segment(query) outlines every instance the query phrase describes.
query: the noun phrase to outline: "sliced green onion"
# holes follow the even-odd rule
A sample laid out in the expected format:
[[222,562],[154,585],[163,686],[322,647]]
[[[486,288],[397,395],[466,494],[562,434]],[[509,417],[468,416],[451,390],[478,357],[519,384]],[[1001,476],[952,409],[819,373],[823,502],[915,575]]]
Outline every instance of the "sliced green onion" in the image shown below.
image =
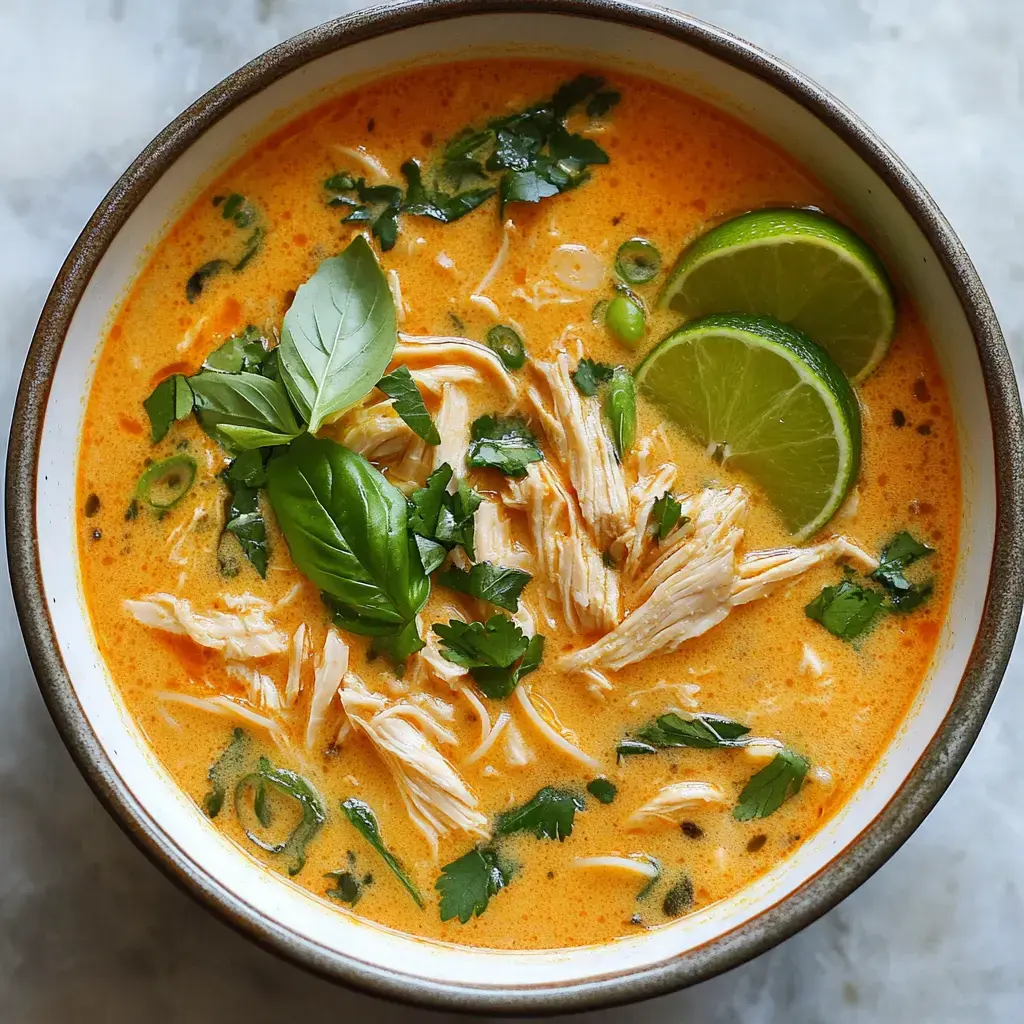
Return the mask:
[[623,243],[616,254],[615,271],[627,283],[635,285],[644,284],[652,280],[659,272],[661,265],[661,255],[658,249],[650,242],[642,238],[633,238]]
[[494,325],[487,333],[486,338],[487,344],[501,359],[506,368],[510,370],[519,370],[525,364],[527,356],[524,344],[520,336],[512,327],[502,324]]
[[605,299],[601,299],[596,302],[592,308],[591,313],[591,320],[594,325],[598,326],[604,323],[607,309],[609,305],[609,300]]
[[181,454],[162,460],[148,467],[139,479],[135,494],[136,498],[144,501],[154,508],[161,510],[169,510],[178,504],[191,488],[195,479],[197,468],[196,460],[190,456]]
[[605,314],[605,324],[614,337],[629,347],[635,347],[644,337],[646,330],[646,317],[640,304],[624,294],[618,294],[608,304]]

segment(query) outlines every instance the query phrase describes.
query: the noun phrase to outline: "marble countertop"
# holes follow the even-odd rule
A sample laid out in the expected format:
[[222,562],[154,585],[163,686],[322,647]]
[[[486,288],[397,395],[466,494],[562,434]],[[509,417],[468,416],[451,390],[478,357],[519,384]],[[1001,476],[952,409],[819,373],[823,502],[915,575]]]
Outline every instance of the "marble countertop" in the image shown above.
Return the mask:
[[[0,1019],[16,1024],[64,1019],[92,1022],[324,1021],[353,1016],[378,1021],[426,1022],[446,1016],[396,1007],[332,987],[258,949],[204,912],[147,863],[98,805],[62,746],[32,679],[4,572],[0,588],[0,708]],[[1024,844],[1024,808],[1015,802],[1021,770],[1017,732],[1024,715],[1024,654],[1018,649],[987,725],[964,768],[934,813],[889,864],[836,910],[786,944],[726,976],[642,1006],[585,1015],[595,1023],[683,1020],[732,1024],[860,1024],[901,1021],[935,1024],[1024,1020]],[[281,39],[363,4],[334,0],[7,0],[0,5],[0,98],[6,140],[0,163],[0,432],[5,439],[22,360],[47,289],[72,241],[111,183],[157,130],[220,77]],[[1005,0],[688,0],[686,8],[769,49],[819,80],[873,125],[919,175],[959,232],[987,284],[1018,367],[1024,354],[1024,84],[1024,3]]]

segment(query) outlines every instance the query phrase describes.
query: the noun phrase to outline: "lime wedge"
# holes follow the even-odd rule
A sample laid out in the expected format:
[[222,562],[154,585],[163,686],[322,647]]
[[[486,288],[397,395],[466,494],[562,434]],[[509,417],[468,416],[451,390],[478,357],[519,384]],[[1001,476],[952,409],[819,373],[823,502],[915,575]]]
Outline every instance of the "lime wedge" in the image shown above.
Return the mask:
[[771,318],[722,313],[693,322],[671,334],[648,355],[635,374],[639,392],[659,405],[687,434],[699,442],[725,467],[745,472],[763,489],[797,539],[809,537],[832,517],[858,475],[862,429],[857,399],[843,372],[823,350],[802,333]]
[[820,213],[797,209],[770,209],[745,214],[710,230],[683,251],[666,284],[658,302],[688,318],[728,312],[771,316],[804,332],[827,351],[852,381],[862,380],[883,359],[891,341],[895,324],[894,295],[883,264],[869,247],[849,229]]

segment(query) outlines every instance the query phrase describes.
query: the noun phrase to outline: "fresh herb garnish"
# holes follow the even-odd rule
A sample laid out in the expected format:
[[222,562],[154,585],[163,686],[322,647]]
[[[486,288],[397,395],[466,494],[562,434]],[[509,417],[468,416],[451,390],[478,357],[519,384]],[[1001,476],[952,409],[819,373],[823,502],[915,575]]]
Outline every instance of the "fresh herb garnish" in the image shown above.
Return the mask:
[[259,374],[245,372],[229,374],[217,371],[205,370],[188,380],[194,396],[196,417],[203,430],[229,452],[239,452],[261,447],[271,447],[286,444],[302,432],[283,385],[277,381]]
[[405,497],[363,457],[331,441],[303,434],[267,464],[267,493],[296,567],[332,600],[335,622],[343,629],[377,638],[402,635],[428,599],[430,586],[408,528],[408,508]]
[[602,804],[611,804],[614,800],[617,793],[617,787],[609,780],[603,777],[599,777],[588,783],[586,789],[592,795]]
[[403,197],[402,189],[397,186],[388,184],[368,185],[363,177],[356,178],[343,172],[331,176],[324,183],[325,189],[333,194],[328,201],[328,205],[344,207],[348,211],[342,219],[343,223],[371,225],[371,235],[379,240],[382,252],[389,251],[396,243],[398,232],[398,216]]
[[628,240],[621,245],[616,255],[615,270],[619,277],[629,285],[639,285],[647,283],[657,276],[661,266],[661,256],[659,250],[648,240],[641,238],[634,238]]
[[243,825],[244,834],[256,845],[267,852],[284,855],[292,860],[287,869],[289,875],[294,875],[303,869],[306,858],[306,847],[326,821],[326,813],[320,796],[306,779],[291,770],[274,767],[266,757],[260,757],[255,772],[245,776],[237,784],[235,790],[236,813],[242,823],[241,804],[242,797],[247,788],[254,788],[254,812],[260,824],[265,827],[271,823],[269,807],[266,803],[266,787],[271,787],[285,797],[295,800],[301,806],[302,818],[286,839],[280,842],[267,842]]
[[323,877],[334,880],[334,887],[325,890],[325,895],[340,902],[353,906],[359,901],[363,891],[372,881],[372,875],[367,874],[361,878],[349,870],[341,870],[327,873]]
[[710,714],[698,714],[687,720],[672,711],[660,716],[653,722],[637,731],[636,738],[645,744],[658,749],[685,747],[701,749],[712,749],[735,745],[735,741],[750,732],[750,728],[724,717]]
[[601,385],[610,382],[615,367],[583,357],[579,362],[576,369],[571,376],[579,392],[587,397],[596,396]]
[[617,758],[620,759],[625,756],[645,755],[657,753],[658,748],[652,744],[628,737],[620,740],[616,747]]
[[379,855],[420,908],[424,908],[424,901],[418,889],[396,857],[388,849],[381,836],[378,821],[372,809],[363,801],[351,797],[341,802],[341,808],[350,822]]
[[498,699],[509,696],[523,677],[538,668],[543,656],[544,636],[536,635],[528,639],[519,626],[504,614],[497,614],[484,622],[465,622],[453,619],[447,624],[435,623],[432,630],[442,641],[441,654],[446,660],[466,668],[483,693],[491,699]]
[[185,418],[191,413],[193,406],[193,394],[186,378],[179,374],[175,374],[160,382],[143,404],[150,421],[152,442],[157,443],[165,437],[174,421]]
[[471,440],[467,454],[467,466],[474,468],[494,468],[508,476],[520,477],[525,475],[527,465],[544,459],[535,436],[522,418],[484,415],[471,424]]
[[230,497],[224,531],[236,537],[245,555],[261,577],[266,578],[268,555],[266,526],[258,500],[258,489],[267,483],[262,451],[255,449],[243,453],[234,460],[222,475],[230,491]]
[[442,868],[442,874],[434,886],[441,893],[439,902],[440,920],[446,921],[456,917],[462,924],[483,913],[492,897],[508,884],[511,876],[511,870],[500,863],[498,856],[492,849],[478,847]]
[[752,776],[740,794],[739,803],[733,810],[735,820],[743,821],[766,817],[777,811],[784,801],[799,792],[809,767],[809,760],[787,748],[779,752],[769,764]]
[[670,492],[666,492],[654,502],[652,509],[652,522],[655,528],[655,535],[659,541],[663,541],[677,524],[685,525],[689,520],[681,515],[681,504]]
[[203,363],[203,369],[235,374],[242,372],[260,373],[262,365],[268,354],[268,347],[265,339],[257,327],[249,325],[240,333],[232,336],[207,356]]
[[216,195],[212,201],[215,207],[220,207],[223,219],[231,221],[238,230],[253,229],[245,240],[240,257],[234,262],[221,258],[209,261],[198,268],[187,280],[185,290],[188,302],[193,303],[200,297],[208,280],[229,268],[236,272],[241,272],[258,252],[266,233],[265,229],[260,223],[260,214],[256,206],[239,193],[233,193],[226,197]]
[[932,592],[933,585],[930,580],[919,584],[911,583],[904,574],[904,570],[917,561],[934,553],[934,549],[918,541],[908,532],[904,531],[896,535],[884,548],[878,567],[869,576],[888,590],[890,607],[897,611],[906,612],[918,607]]
[[834,635],[844,640],[853,640],[865,632],[871,625],[883,604],[883,597],[877,591],[863,587],[847,579],[834,586],[825,587],[820,594],[805,607],[805,612],[808,617],[818,622]]
[[586,110],[587,115],[592,118],[600,118],[606,116],[614,106],[621,102],[621,93],[613,89],[599,91],[592,96],[587,105]]
[[440,574],[435,582],[474,598],[491,603],[512,612],[518,611],[518,599],[527,583],[532,579],[531,574],[518,568],[496,566],[488,562],[482,562],[473,565],[469,571],[453,567]]
[[421,393],[407,366],[403,365],[377,382],[377,387],[393,400],[393,408],[402,420],[420,437],[430,445],[438,445],[441,439],[436,426],[430,416]]
[[512,371],[521,369],[525,364],[527,357],[523,340],[515,329],[505,324],[498,324],[491,327],[486,334],[486,343],[499,357],[506,368]]
[[192,487],[197,471],[197,461],[189,455],[179,454],[152,464],[142,474],[137,484],[134,497],[136,501],[143,501],[159,512],[165,512],[173,508],[182,500]]
[[678,917],[694,904],[694,891],[692,881],[688,875],[684,875],[669,889],[664,898],[662,906],[663,913],[668,917]]
[[210,782],[210,788],[203,798],[203,808],[210,818],[216,817],[222,809],[227,790],[232,786],[243,770],[248,744],[248,737],[242,728],[234,728],[229,744],[210,768],[207,776]]
[[453,475],[452,467],[445,462],[428,476],[424,486],[413,492],[409,499],[409,529],[413,531],[425,570],[428,574],[434,569],[427,569],[427,561],[436,569],[441,563],[447,551],[461,544],[471,560],[475,558],[474,543],[475,526],[474,515],[483,499],[461,479],[455,494],[450,494],[447,489]]
[[324,260],[311,278],[298,288],[294,300],[284,318],[279,350],[281,375],[290,398],[314,435],[326,419],[363,398],[383,376],[397,343],[394,303],[385,278],[365,238],[354,238],[341,255]]
[[637,421],[636,394],[633,375],[625,367],[616,367],[612,374],[605,402],[605,413],[611,429],[611,436],[616,453],[620,461],[626,452],[631,449],[635,440]]
[[499,815],[495,827],[495,834],[501,836],[521,832],[532,832],[538,840],[544,838],[562,841],[572,833],[576,812],[584,809],[584,801],[573,793],[551,787],[544,787],[529,801],[520,807]]
[[429,189],[423,185],[420,165],[414,160],[408,160],[400,168],[407,181],[405,198],[401,205],[401,212],[418,216],[425,216],[446,223],[451,223],[475,209],[495,193],[495,187],[485,187],[466,190],[454,194],[446,192],[435,183],[434,187]]

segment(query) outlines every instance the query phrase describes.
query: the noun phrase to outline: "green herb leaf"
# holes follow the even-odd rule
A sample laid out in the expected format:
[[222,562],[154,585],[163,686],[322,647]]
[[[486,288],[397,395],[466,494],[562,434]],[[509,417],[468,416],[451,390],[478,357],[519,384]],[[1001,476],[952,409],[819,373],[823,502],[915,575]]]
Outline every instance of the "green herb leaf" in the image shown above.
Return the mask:
[[664,540],[678,523],[685,524],[689,520],[681,516],[681,504],[670,492],[666,492],[657,499],[652,508],[652,521],[655,527],[655,533],[659,541]]
[[531,574],[521,569],[497,566],[487,562],[474,564],[468,572],[454,566],[438,576],[437,583],[477,599],[489,602],[512,612],[518,611],[518,601],[523,589],[531,579]]
[[612,441],[620,461],[632,447],[635,440],[637,420],[636,395],[634,380],[632,374],[623,367],[616,367],[613,372],[605,402],[605,413],[610,424]]
[[363,879],[358,878],[355,874],[347,870],[326,873],[324,877],[335,881],[335,887],[325,890],[325,895],[340,902],[354,906],[359,900],[365,887],[369,882],[365,881],[372,876],[367,876]]
[[385,277],[364,238],[356,237],[341,255],[323,261],[314,275],[298,289],[294,300],[284,318],[280,350],[281,373],[289,395],[313,434],[319,430],[325,419],[358,401],[379,381],[392,357],[397,341],[394,305]]
[[800,790],[809,767],[809,760],[787,748],[778,753],[769,764],[752,776],[740,794],[739,803],[733,810],[735,820],[743,821],[766,817],[774,813],[788,798],[797,794]]
[[407,366],[402,365],[390,374],[377,381],[377,387],[393,400],[393,407],[402,420],[419,436],[430,445],[440,444],[440,435],[426,408],[422,395]]
[[[437,188],[429,190],[422,183],[420,167],[416,161],[410,159],[402,165],[401,170],[407,181],[406,195],[400,211],[412,215],[429,217],[444,223],[451,223],[478,207],[495,193],[495,188],[489,187],[466,190],[455,194],[449,194]],[[466,174],[460,173],[460,181]]]
[[400,862],[390,851],[382,839],[377,818],[370,806],[362,801],[351,797],[341,802],[341,807],[349,821],[382,858],[386,864],[420,908],[424,908],[424,900],[415,884],[408,875]]
[[[326,813],[320,796],[305,778],[290,770],[274,767],[266,757],[260,757],[255,773],[246,776],[239,781],[235,790],[235,806],[241,822],[241,800],[246,787],[256,787],[258,801],[263,802],[262,788],[269,786],[298,803],[302,811],[301,820],[289,836],[281,843],[266,842],[251,830],[242,826],[248,839],[269,853],[282,854],[291,859],[288,869],[289,875],[295,875],[305,866],[306,848],[326,821]],[[257,804],[256,813],[261,824],[266,825],[270,821],[266,811]]]
[[265,580],[268,563],[268,552],[266,526],[259,503],[257,488],[266,484],[266,475],[261,450],[255,449],[244,453],[233,461],[226,471],[222,474],[230,490],[230,497],[224,531],[235,536],[245,555],[261,577]]
[[408,524],[410,529],[421,536],[432,539],[436,537],[439,519],[448,496],[447,487],[453,476],[452,467],[445,462],[428,476],[423,487],[416,490],[409,497],[410,510]]
[[677,917],[694,905],[694,891],[692,881],[688,875],[685,875],[669,889],[664,898],[662,906],[663,913],[668,917]]
[[229,261],[222,259],[213,259],[203,264],[187,279],[185,288],[186,298],[189,303],[194,303],[201,295],[210,279],[225,270],[229,269],[231,265]]
[[516,417],[498,417],[486,415],[474,421],[471,427],[471,441],[467,454],[467,466],[474,468],[494,468],[508,476],[519,477],[526,475],[526,467],[531,463],[544,460],[536,438],[523,419]]
[[657,753],[658,748],[649,743],[627,737],[620,741],[616,746],[617,760],[625,756],[632,756],[652,754]]
[[244,331],[231,337],[206,357],[203,365],[204,369],[213,370],[225,373],[260,372],[260,368],[268,353],[267,341],[257,327],[249,324]]
[[413,534],[414,539],[423,569],[425,574],[429,576],[442,565],[447,555],[447,549],[437,541],[426,538],[418,534]]
[[501,210],[510,203],[537,203],[544,199],[558,194],[560,190],[558,186],[544,178],[535,170],[507,171],[502,177],[500,183]]
[[532,832],[538,840],[544,838],[562,841],[572,833],[576,811],[584,810],[584,801],[573,793],[551,787],[544,787],[527,803],[498,817],[495,828],[495,835],[508,835],[519,832]]
[[538,668],[543,658],[544,636],[536,635],[528,639],[517,624],[503,614],[496,614],[485,623],[451,620],[447,625],[438,623],[433,626],[433,631],[442,641],[441,655],[447,660],[466,668],[483,693],[491,699],[501,699],[510,695],[523,677]]
[[734,741],[750,732],[750,728],[721,716],[700,713],[687,720],[673,712],[668,712],[637,732],[637,739],[656,748],[688,747],[702,749],[711,749],[732,746]]
[[268,463],[268,495],[296,566],[318,587],[332,597],[338,624],[357,634],[380,637],[402,633],[426,602],[430,587],[409,531],[406,498],[363,457],[333,442],[304,434]]
[[241,454],[233,460],[223,474],[226,480],[231,484],[238,484],[255,489],[266,485],[267,477],[263,450],[253,449]]
[[818,622],[834,635],[844,640],[853,640],[862,634],[870,627],[883,604],[883,596],[876,591],[865,588],[849,580],[845,580],[835,586],[825,587],[819,595],[804,608],[808,617]]
[[465,479],[460,478],[456,492],[447,497],[441,511],[438,521],[435,539],[450,549],[458,545],[462,546],[470,560],[475,560],[475,512],[482,502],[482,497],[469,486]]
[[609,780],[603,777],[599,777],[588,783],[586,789],[592,795],[601,803],[607,805],[613,802],[617,793],[617,787]]
[[234,728],[229,744],[210,768],[207,776],[211,785],[203,800],[203,808],[210,818],[216,817],[222,809],[227,790],[232,787],[243,771],[248,749],[248,737],[242,728]]
[[621,93],[616,90],[603,90],[594,94],[587,105],[586,110],[587,115],[592,118],[601,118],[607,115],[611,109],[621,101]]
[[441,893],[439,902],[440,920],[446,921],[456,917],[462,924],[483,913],[492,897],[508,884],[511,874],[509,869],[500,864],[497,853],[487,848],[475,848],[457,860],[444,866],[435,887]]
[[[446,463],[430,474],[423,487],[412,493],[409,499],[409,527],[418,537],[441,544],[445,551],[461,545],[471,560],[475,558],[474,545],[475,522],[473,517],[483,499],[461,478],[456,493],[450,494],[447,489],[453,475],[452,467]],[[422,557],[425,553],[433,564],[437,553],[417,542]]]
[[586,358],[582,358],[571,376],[580,393],[587,397],[593,397],[597,395],[600,386],[611,381],[614,370],[612,366]]
[[301,432],[284,388],[280,383],[258,374],[244,372],[235,374],[206,370],[190,378],[189,383],[195,397],[195,409],[198,422],[207,434],[230,452],[239,452],[255,448],[287,444]]
[[229,269],[240,273],[259,251],[266,233],[264,227],[258,223],[261,218],[259,209],[240,193],[232,193],[228,197],[218,196],[213,197],[213,206],[220,206],[223,219],[231,221],[238,230],[253,229],[244,242],[240,257],[234,262],[222,258],[209,261],[198,268],[187,280],[185,289],[187,301],[193,303],[200,297],[207,283],[211,278]]
[[189,415],[193,407],[193,394],[185,377],[179,374],[175,374],[159,383],[143,404],[150,421],[152,442],[156,443],[162,440],[167,434],[172,423]]
[[897,535],[884,547],[878,568],[870,574],[870,578],[882,584],[890,593],[889,606],[897,612],[907,612],[916,608],[932,593],[933,584],[930,580],[921,584],[911,583],[904,574],[904,570],[917,561],[934,553],[933,549],[916,540],[912,535],[904,531]]

